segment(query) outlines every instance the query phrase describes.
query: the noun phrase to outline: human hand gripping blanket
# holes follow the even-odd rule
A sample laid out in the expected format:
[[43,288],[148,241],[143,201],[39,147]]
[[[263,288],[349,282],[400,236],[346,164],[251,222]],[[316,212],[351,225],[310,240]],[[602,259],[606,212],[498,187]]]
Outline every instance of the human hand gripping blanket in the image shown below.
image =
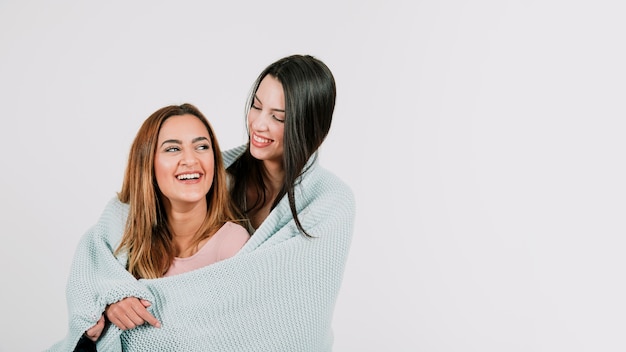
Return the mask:
[[[99,220],[83,237],[78,245],[70,272],[67,288],[69,331],[66,337],[47,351],[72,351],[83,333],[97,322],[107,305],[132,296],[151,301],[150,312],[162,323],[161,329],[146,324],[124,332],[111,324],[97,343],[97,351],[290,351],[331,351],[333,340],[331,323],[336,300],[340,288],[353,231],[355,212],[354,194],[346,184],[313,160],[296,189],[296,201],[299,217],[304,227],[314,238],[308,238],[298,233],[285,196],[236,256],[197,270],[166,278],[137,280],[125,269],[126,259],[124,255],[114,257],[113,253],[121,239],[129,207],[115,198],[108,203]],[[229,166],[244,148],[240,147],[224,152],[225,163]]]

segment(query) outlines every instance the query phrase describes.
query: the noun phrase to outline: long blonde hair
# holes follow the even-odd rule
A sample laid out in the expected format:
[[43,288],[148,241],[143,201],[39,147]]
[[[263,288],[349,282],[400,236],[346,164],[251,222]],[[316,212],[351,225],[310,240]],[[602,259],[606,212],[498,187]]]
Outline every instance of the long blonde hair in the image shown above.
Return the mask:
[[116,250],[116,254],[126,250],[128,257],[127,270],[137,278],[155,278],[162,277],[168,269],[175,256],[172,234],[155,176],[154,164],[158,135],[163,124],[169,117],[190,114],[198,118],[207,127],[214,156],[214,176],[211,188],[206,196],[207,204],[207,214],[196,235],[193,246],[212,235],[228,220],[239,224],[242,216],[230,198],[227,185],[226,174],[219,145],[211,125],[202,113],[194,106],[190,104],[165,106],[148,117],[140,128],[131,146],[122,188],[117,195],[121,202],[129,204],[130,208],[122,241]]

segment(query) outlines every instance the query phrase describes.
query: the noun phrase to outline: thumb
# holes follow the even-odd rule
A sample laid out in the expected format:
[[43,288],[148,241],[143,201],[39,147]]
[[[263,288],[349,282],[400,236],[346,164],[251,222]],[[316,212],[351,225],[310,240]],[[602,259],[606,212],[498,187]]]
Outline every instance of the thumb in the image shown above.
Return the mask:
[[142,299],[140,300],[141,302],[146,308],[151,306],[151,304],[148,300]]

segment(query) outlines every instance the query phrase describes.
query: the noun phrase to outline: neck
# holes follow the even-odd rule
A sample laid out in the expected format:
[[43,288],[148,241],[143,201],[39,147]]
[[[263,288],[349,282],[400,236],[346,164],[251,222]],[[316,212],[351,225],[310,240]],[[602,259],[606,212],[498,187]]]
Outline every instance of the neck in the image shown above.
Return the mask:
[[207,209],[206,204],[198,205],[188,208],[170,206],[167,212],[169,225],[172,232],[174,246],[176,251],[175,255],[178,257],[183,257],[192,255],[195,251],[192,248],[197,239],[197,233],[201,226],[205,218]]
[[263,165],[265,171],[264,178],[265,183],[268,190],[272,198],[273,199],[279,192],[282,188],[285,181],[285,174],[284,169],[281,164],[275,163],[264,162]]

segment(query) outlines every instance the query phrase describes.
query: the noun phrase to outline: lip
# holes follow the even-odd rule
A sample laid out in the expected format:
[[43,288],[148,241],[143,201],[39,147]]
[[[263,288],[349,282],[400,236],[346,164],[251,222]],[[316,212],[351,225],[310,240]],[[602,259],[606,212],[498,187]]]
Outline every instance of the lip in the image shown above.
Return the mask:
[[255,147],[262,148],[267,146],[271,144],[273,141],[272,139],[261,136],[255,133],[253,133],[250,137],[250,141]]

